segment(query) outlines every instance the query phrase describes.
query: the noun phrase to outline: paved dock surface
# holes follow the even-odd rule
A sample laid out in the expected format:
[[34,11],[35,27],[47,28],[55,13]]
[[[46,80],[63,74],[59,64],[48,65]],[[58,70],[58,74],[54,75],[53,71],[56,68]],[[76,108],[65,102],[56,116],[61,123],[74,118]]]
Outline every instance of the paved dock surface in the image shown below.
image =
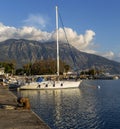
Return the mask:
[[16,107],[17,105],[17,97],[13,95],[13,94],[8,88],[1,86],[0,87],[0,129],[50,129],[35,113],[30,110],[23,110],[22,108],[22,110],[7,108],[3,108],[4,106],[6,107],[7,105],[12,107]]

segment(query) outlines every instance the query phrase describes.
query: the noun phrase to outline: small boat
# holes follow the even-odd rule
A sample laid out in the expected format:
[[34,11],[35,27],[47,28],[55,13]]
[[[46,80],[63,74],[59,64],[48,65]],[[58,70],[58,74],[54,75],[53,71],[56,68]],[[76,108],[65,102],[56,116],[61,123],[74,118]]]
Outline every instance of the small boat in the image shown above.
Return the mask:
[[[83,80],[75,80],[77,79],[71,80],[58,80],[60,79],[56,80],[44,80],[44,79],[40,77],[41,78],[38,78],[36,82],[31,82],[25,83],[25,84],[20,86],[18,89],[20,90],[24,90],[31,89],[29,90],[34,89],[40,89],[38,90],[43,89],[55,89],[70,88],[75,88],[79,87],[82,81]],[[58,8],[56,5],[56,34],[57,50],[57,76],[59,79],[59,50],[58,35]]]
[[17,77],[11,77],[8,79],[8,83],[7,81],[9,89],[16,89],[21,86],[22,83],[23,85],[23,81],[20,79],[15,78]]

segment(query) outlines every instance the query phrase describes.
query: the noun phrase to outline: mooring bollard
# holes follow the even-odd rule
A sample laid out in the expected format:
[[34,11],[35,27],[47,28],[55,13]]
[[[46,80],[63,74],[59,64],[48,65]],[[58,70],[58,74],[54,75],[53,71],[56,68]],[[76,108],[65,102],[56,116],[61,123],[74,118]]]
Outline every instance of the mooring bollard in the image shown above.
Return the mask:
[[23,97],[17,99],[18,105],[19,108],[26,109],[30,109],[30,103],[29,98],[21,98]]

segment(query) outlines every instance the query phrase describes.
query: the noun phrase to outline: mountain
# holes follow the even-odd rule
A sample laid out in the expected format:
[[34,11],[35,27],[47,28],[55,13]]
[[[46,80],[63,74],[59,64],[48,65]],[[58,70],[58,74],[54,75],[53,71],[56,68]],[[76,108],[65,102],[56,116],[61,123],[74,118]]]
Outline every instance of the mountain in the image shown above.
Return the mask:
[[[27,40],[21,39],[11,39],[1,42],[0,43],[0,62],[3,61],[7,61],[12,60],[16,61],[17,65],[17,67],[21,67],[23,65],[27,63],[36,61],[36,60],[52,58],[52,59],[56,59],[56,43],[54,42],[40,42]],[[95,68],[100,69],[113,74],[115,73],[118,74],[120,73],[120,63],[106,59],[106,58],[92,54],[90,54],[83,52],[79,51],[75,48],[71,46],[70,45],[71,49],[70,49],[68,44],[60,42],[60,59],[64,61],[72,67],[74,66],[74,63],[72,57],[73,55],[76,65],[76,67],[82,70],[88,69],[91,68]],[[71,51],[72,49],[72,53]]]

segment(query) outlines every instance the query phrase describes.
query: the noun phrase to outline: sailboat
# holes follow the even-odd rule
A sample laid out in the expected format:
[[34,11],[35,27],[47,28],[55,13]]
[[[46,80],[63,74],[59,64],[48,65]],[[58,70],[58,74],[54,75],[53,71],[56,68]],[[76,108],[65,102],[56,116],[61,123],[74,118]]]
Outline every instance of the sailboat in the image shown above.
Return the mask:
[[[56,80],[44,80],[44,79],[40,77],[35,81],[37,82],[31,82],[23,84],[17,89],[22,90],[31,90],[35,89],[39,90],[46,89],[58,89],[71,88],[75,88],[79,87],[82,81],[83,80],[74,80],[76,79],[72,80],[58,80],[60,79]],[[58,34],[58,8],[56,5],[56,34],[57,50],[57,76],[59,79],[59,49]]]

